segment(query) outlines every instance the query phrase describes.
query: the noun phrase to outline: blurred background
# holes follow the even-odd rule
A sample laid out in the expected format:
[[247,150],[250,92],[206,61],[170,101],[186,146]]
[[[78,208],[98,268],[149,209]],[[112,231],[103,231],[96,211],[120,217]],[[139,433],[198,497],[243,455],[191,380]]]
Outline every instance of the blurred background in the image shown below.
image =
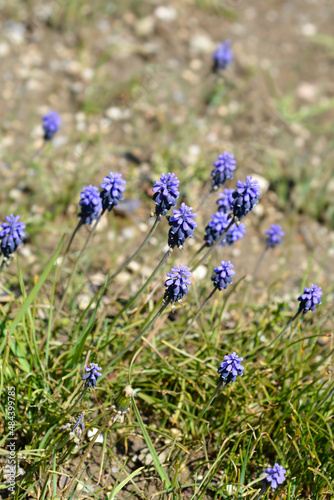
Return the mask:
[[[257,0],[250,5],[246,0],[120,1],[51,0],[47,2],[10,0],[0,0],[0,15],[2,27],[0,38],[1,124],[0,132],[1,172],[1,215],[20,213],[27,225],[29,238],[19,252],[32,273],[37,272],[59,242],[61,234],[71,232],[77,222],[77,206],[81,186],[100,183],[109,170],[120,171],[128,182],[126,201],[120,206],[116,217],[103,218],[87,260],[93,270],[103,272],[115,263],[114,247],[130,253],[136,239],[147,231],[152,204],[152,184],[161,172],[172,171],[180,178],[182,198],[195,208],[209,181],[212,164],[223,150],[235,154],[237,162],[236,179],[255,174],[261,184],[263,197],[247,224],[248,237],[234,246],[231,254],[243,273],[249,271],[256,261],[263,244],[263,232],[273,223],[280,223],[286,232],[286,244],[278,259],[274,251],[260,273],[287,271],[285,284],[289,290],[305,270],[310,257],[315,270],[324,279],[333,280],[334,228],[333,130],[334,126],[334,10],[331,0]],[[63,123],[59,132],[38,158],[29,160],[42,143],[41,116],[51,109],[60,113]],[[212,54],[219,42],[229,38],[236,61],[217,77],[212,72]],[[200,245],[207,220],[217,208],[213,197],[206,206],[194,243]],[[84,228],[74,244],[80,249],[87,235]],[[95,247],[99,245],[105,250],[98,256]]]

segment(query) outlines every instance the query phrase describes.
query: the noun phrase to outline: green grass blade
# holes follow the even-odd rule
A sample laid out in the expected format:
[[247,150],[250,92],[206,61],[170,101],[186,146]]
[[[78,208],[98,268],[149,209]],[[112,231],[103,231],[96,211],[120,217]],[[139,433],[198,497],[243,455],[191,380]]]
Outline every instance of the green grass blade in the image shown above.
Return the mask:
[[154,464],[159,475],[161,479],[164,483],[166,489],[172,488],[172,485],[159,459],[152,442],[147,431],[145,426],[142,420],[134,399],[132,397],[133,408],[140,428],[143,434],[145,442],[148,447],[152,457]]
[[18,362],[24,371],[31,372],[29,363],[27,362],[20,346],[17,340],[12,337],[18,325],[26,313],[28,309],[32,303],[35,299],[37,295],[52,269],[52,268],[58,257],[63,245],[65,236],[63,236],[59,245],[56,251],[48,263],[44,271],[38,280],[36,284],[28,296],[23,303],[20,309],[12,323],[9,329],[10,343],[10,347],[15,357],[17,357]]

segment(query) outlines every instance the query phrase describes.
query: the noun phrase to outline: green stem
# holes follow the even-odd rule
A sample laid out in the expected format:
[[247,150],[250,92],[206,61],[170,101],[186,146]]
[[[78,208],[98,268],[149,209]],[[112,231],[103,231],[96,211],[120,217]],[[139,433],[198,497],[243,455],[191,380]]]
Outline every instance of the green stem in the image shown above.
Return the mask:
[[300,308],[295,315],[286,325],[277,337],[270,342],[270,343],[265,346],[267,348],[271,346],[271,345],[275,343],[280,339],[293,323],[297,317],[301,314],[302,310]]
[[67,254],[68,254],[72,244],[75,236],[78,231],[83,224],[83,220],[81,219],[80,219],[77,225],[72,233],[65,251],[58,271],[57,272],[56,282],[58,282],[58,279],[61,275],[65,262]]
[[152,281],[158,272],[166,262],[171,254],[173,249],[169,248],[166,253],[163,257],[160,262],[147,280],[143,285],[137,292],[124,306],[115,317],[112,322],[109,330],[108,335],[109,336],[111,331],[113,328],[116,322],[134,303],[141,294],[148,286]]
[[267,252],[268,248],[267,246],[266,246],[258,261],[253,274],[253,279],[255,278],[260,267]]
[[215,398],[218,394],[221,388],[224,387],[225,383],[221,378],[209,402],[205,408],[200,415],[196,420],[200,420],[203,416],[212,403]]
[[289,321],[277,337],[267,344],[263,345],[257,350],[251,353],[247,356],[247,360],[249,360],[256,356],[262,351],[270,347],[280,339],[291,325],[292,325],[295,320],[302,312],[303,311],[299,309],[292,319]]
[[102,210],[101,214],[97,218],[93,227],[75,263],[64,292],[59,306],[54,318],[52,326],[54,326],[63,307],[70,287],[73,281],[79,262],[91,240],[95,232],[97,226],[99,222],[105,211],[106,210]]
[[150,240],[154,234],[157,228],[160,221],[161,221],[161,217],[157,216],[154,223],[146,237],[139,247],[118,269],[108,280],[107,285],[108,287],[114,279],[122,272],[124,268],[126,268],[129,264],[131,262],[138,256],[146,245]]
[[225,230],[224,230],[220,236],[213,244],[196,264],[192,267],[191,272],[192,272],[198,268],[207,258],[212,252],[222,241],[225,235],[231,227],[235,222],[235,217],[233,216],[229,224]]
[[64,253],[63,262],[65,259],[65,258],[67,255],[73,242],[75,236],[78,231],[83,224],[83,220],[81,217],[71,236],[68,244],[66,249]]
[[257,496],[256,500],[260,500],[266,492],[268,489],[270,485],[270,484],[268,481],[267,483],[263,483],[263,484],[258,496]]
[[213,289],[201,306],[196,314],[192,319],[186,330],[177,342],[175,347],[179,347],[177,346],[181,343],[188,333],[193,324],[197,319],[200,315],[203,310],[210,299],[216,291],[218,287],[214,287]]
[[189,263],[189,265],[193,265],[192,264],[195,260],[197,256],[201,253],[203,249],[207,247],[207,243],[205,242],[204,242],[197,252],[195,254],[191,259]]
[[[150,329],[153,326],[155,322],[166,308],[169,304],[170,300],[166,300],[162,305],[158,311],[150,321],[145,325],[143,329],[137,337],[125,348],[114,357],[110,365],[108,366],[113,366],[120,358],[139,342],[139,341]],[[101,349],[104,347],[106,346],[102,346]]]
[[211,187],[210,189],[205,196],[204,196],[195,210],[196,212],[200,210],[206,202],[210,196],[214,191],[215,190]]

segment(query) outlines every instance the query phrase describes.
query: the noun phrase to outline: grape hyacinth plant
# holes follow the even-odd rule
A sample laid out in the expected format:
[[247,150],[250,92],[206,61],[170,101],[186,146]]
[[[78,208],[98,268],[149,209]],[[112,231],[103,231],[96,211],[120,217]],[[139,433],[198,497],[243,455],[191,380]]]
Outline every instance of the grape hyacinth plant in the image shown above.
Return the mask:
[[277,463],[276,462],[273,468],[269,467],[264,471],[268,474],[265,479],[265,480],[270,483],[270,487],[274,489],[275,489],[281,484],[285,481],[285,477],[286,471],[283,467]]
[[221,70],[225,70],[227,66],[233,62],[233,53],[231,49],[231,40],[226,40],[226,41],[219,43],[218,47],[212,56],[213,60],[213,72],[218,74]]
[[265,231],[265,235],[267,235],[267,238],[266,243],[268,248],[274,248],[278,245],[282,245],[282,239],[285,235],[284,231],[282,230],[281,226],[280,226],[276,224],[272,224],[269,230]]
[[165,283],[166,289],[164,299],[173,303],[178,302],[182,304],[182,297],[188,293],[188,287],[191,283],[190,276],[191,278],[192,274],[187,266],[180,265],[179,267],[173,267],[169,273],[166,274],[168,278]]
[[211,173],[212,178],[212,190],[215,191],[219,189],[228,179],[233,179],[234,177],[233,171],[236,169],[236,161],[234,155],[229,153],[225,152],[219,155],[217,160],[214,164],[214,168]]
[[222,246],[227,246],[225,245],[231,246],[237,241],[243,239],[243,238],[246,233],[246,229],[245,224],[241,223],[234,223],[227,232],[223,239],[220,243],[219,245]]
[[4,264],[22,243],[23,238],[26,236],[24,229],[26,228],[25,224],[21,220],[19,222],[20,216],[14,216],[12,213],[10,216],[6,216],[6,221],[1,224],[0,238],[1,242],[1,251],[2,261],[0,269],[1,270]]
[[226,262],[222,260],[219,267],[214,268],[214,274],[211,278],[215,286],[218,290],[222,290],[227,288],[227,286],[233,282],[233,277],[235,273],[233,264],[229,261]]
[[126,181],[122,177],[120,173],[109,172],[109,175],[104,178],[103,182],[100,186],[102,190],[100,194],[102,201],[102,205],[103,211],[107,210],[110,212],[114,207],[118,205],[120,201],[124,199],[124,194]]
[[283,238],[285,234],[281,227],[282,226],[280,226],[276,224],[272,224],[269,230],[265,231],[265,235],[267,236],[266,241],[266,245],[258,261],[254,271],[253,276],[254,277],[256,276],[262,262],[269,248],[274,248],[278,245],[282,245],[282,238]]
[[270,487],[275,490],[286,480],[285,475],[287,471],[282,466],[277,463],[275,463],[274,467],[268,467],[265,471],[267,475],[262,481],[262,487],[260,492],[256,500],[260,500],[269,488]]
[[42,117],[43,122],[44,138],[45,141],[50,141],[58,131],[62,123],[61,119],[59,115],[56,111],[51,110],[50,112]]
[[81,210],[78,216],[81,220],[83,224],[88,225],[92,224],[93,221],[97,219],[99,215],[102,208],[102,203],[100,195],[99,190],[96,186],[90,185],[86,187],[83,187],[80,196],[79,206]]
[[242,376],[243,374],[244,367],[239,363],[243,361],[243,358],[238,356],[234,351],[231,355],[225,355],[224,360],[221,364],[217,372],[220,376],[224,386],[231,382],[234,383],[236,380],[237,376]]
[[242,376],[244,368],[240,363],[245,358],[239,357],[234,351],[232,354],[224,356],[224,360],[221,364],[217,372],[220,376],[219,382],[209,402],[201,414],[198,419],[202,418],[204,414],[212,403],[215,398],[219,392],[221,388],[232,382],[233,384],[236,380],[237,376]]
[[[152,281],[159,271],[167,261],[176,245],[182,251],[185,240],[189,237],[193,237],[193,232],[197,225],[197,223],[192,219],[198,215],[195,213],[191,213],[193,207],[189,207],[184,203],[182,203],[180,209],[173,209],[173,215],[169,219],[170,231],[169,229],[168,240],[169,248],[147,280],[137,292],[123,307],[117,314],[111,323],[110,330],[113,328],[118,318],[128,310],[134,303]],[[157,216],[156,223],[161,217]]]
[[156,181],[153,187],[153,199],[156,205],[155,210],[156,216],[162,216],[166,215],[170,208],[175,207],[178,198],[180,193],[178,192],[179,181],[174,173],[168,173],[167,175],[163,173],[160,178],[161,179]]
[[234,190],[232,189],[225,188],[223,193],[219,193],[217,202],[218,206],[218,211],[221,212],[228,214],[231,210],[234,199],[232,195]]
[[163,299],[162,305],[155,315],[153,317],[143,328],[139,335],[125,348],[113,358],[112,365],[127,352],[134,347],[141,338],[146,334],[170,303],[172,307],[172,312],[174,312],[176,302],[182,304],[182,297],[188,293],[188,287],[191,283],[190,277],[193,275],[187,266],[180,265],[179,267],[173,267],[169,273],[167,273],[167,279],[165,283],[166,290]]
[[299,311],[304,314],[308,312],[308,311],[315,312],[316,308],[321,302],[320,298],[323,294],[321,287],[311,284],[310,288],[305,287],[302,295],[298,297],[298,301],[300,301]]
[[231,226],[231,220],[226,213],[222,212],[217,212],[211,216],[211,221],[207,225],[205,229],[205,234],[204,238],[205,242],[205,246],[211,247],[224,233],[224,237],[220,240],[219,245],[224,247],[227,243],[230,247],[237,241],[243,238],[246,233],[246,229],[244,223],[233,223]]
[[311,288],[305,287],[304,289],[304,293],[298,297],[298,301],[300,301],[299,307],[296,313],[290,321],[286,325],[276,338],[265,346],[269,347],[280,339],[297,318],[301,314],[305,315],[308,311],[315,312],[317,306],[322,303],[320,298],[323,294],[321,287],[311,284]]
[[179,209],[174,209],[173,214],[169,219],[170,230],[168,236],[168,243],[171,249],[176,246],[182,251],[184,243],[188,237],[192,238],[194,230],[197,226],[197,222],[193,220],[197,215],[197,213],[191,213],[192,207],[187,206],[185,203],[182,203]]
[[211,222],[210,220],[205,229],[205,234],[204,239],[207,246],[211,247],[215,241],[219,238],[229,225],[230,222],[226,213],[222,212],[217,212],[211,216]]
[[253,210],[254,206],[259,202],[260,190],[259,184],[257,180],[252,180],[252,176],[246,176],[246,182],[237,181],[237,189],[232,193],[233,199],[232,210],[235,217],[240,220],[245,216],[246,216],[249,211]]
[[[149,242],[154,234],[161,220],[162,216],[166,215],[166,214],[170,208],[176,205],[176,201],[179,195],[178,187],[179,185],[179,181],[174,173],[170,173],[166,174],[162,174],[159,180],[156,181],[153,187],[153,193],[154,191],[153,199],[156,205],[155,210],[156,219],[153,225],[144,240],[134,253],[124,261],[120,267],[114,272],[108,280],[107,286],[135,259]],[[150,216],[154,216],[153,212]]]
[[191,320],[186,330],[177,342],[176,347],[181,343],[186,336],[190,330],[193,324],[198,318],[202,312],[206,305],[217,290],[221,291],[226,289],[228,285],[233,283],[233,277],[235,273],[233,264],[229,261],[225,262],[221,260],[220,266],[214,268],[214,275],[210,278],[213,282],[214,286],[212,290],[200,307],[196,314]]
[[96,363],[90,363],[90,367],[86,366],[85,369],[86,373],[82,376],[82,380],[85,382],[86,387],[91,388],[92,388],[96,387],[98,379],[98,378],[103,374],[99,372],[102,370]]

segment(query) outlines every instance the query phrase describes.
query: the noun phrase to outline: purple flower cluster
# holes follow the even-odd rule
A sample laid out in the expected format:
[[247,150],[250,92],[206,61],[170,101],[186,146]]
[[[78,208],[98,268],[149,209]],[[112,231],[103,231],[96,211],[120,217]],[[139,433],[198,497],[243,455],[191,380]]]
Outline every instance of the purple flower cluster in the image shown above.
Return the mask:
[[219,374],[221,379],[225,385],[231,382],[235,382],[237,375],[242,376],[244,368],[240,363],[244,359],[238,356],[234,351],[231,355],[225,355],[224,358],[225,361],[221,363],[217,373]]
[[112,211],[113,207],[118,205],[120,201],[124,198],[123,192],[125,191],[125,187],[126,181],[122,178],[122,174],[118,173],[109,172],[109,176],[107,176],[103,179],[103,183],[100,186],[102,190],[100,194],[102,201],[102,207],[105,212],[105,210]]
[[204,240],[206,241],[206,245],[210,247],[212,246],[214,242],[218,239],[228,226],[230,222],[226,213],[221,212],[217,212],[211,216],[211,222],[210,220],[205,229],[205,233]]
[[297,298],[300,303],[299,309],[304,314],[310,310],[310,311],[314,312],[318,304],[321,304],[321,300],[320,298],[323,294],[320,285],[319,287],[311,283],[311,288],[304,288],[304,293]]
[[50,112],[42,117],[43,123],[44,136],[44,140],[51,140],[53,137],[57,132],[62,123],[61,119],[58,113],[52,110]]
[[280,226],[275,224],[272,224],[269,230],[265,231],[265,233],[267,236],[267,248],[273,248],[277,245],[280,245],[282,242],[282,238],[285,234]]
[[228,65],[229,64],[233,62],[233,53],[230,47],[231,43],[230,39],[225,41],[219,44],[217,49],[214,53],[212,57],[213,57],[213,70],[216,74],[220,71],[225,69]]
[[168,300],[172,302],[177,302],[182,300],[183,296],[188,293],[188,287],[191,283],[191,280],[189,279],[192,275],[189,268],[185,266],[180,265],[179,267],[173,267],[169,273],[166,274],[168,278],[165,283],[166,290],[165,293],[165,300]]
[[87,387],[95,387],[97,384],[98,376],[99,378],[102,374],[98,372],[103,369],[96,364],[97,363],[90,363],[90,366],[85,368],[86,373],[83,375],[82,380],[84,380]]
[[15,216],[12,214],[6,217],[7,222],[1,223],[2,230],[0,231],[1,247],[1,251],[4,257],[8,258],[22,243],[22,239],[26,236],[24,230],[26,226],[25,226],[23,222],[19,221],[20,216]]
[[230,261],[225,262],[222,260],[219,267],[214,268],[214,275],[210,279],[214,282],[214,286],[219,290],[226,289],[228,285],[233,282],[233,278],[231,277],[235,275],[234,266]]
[[228,231],[220,244],[220,246],[227,246],[225,245],[231,246],[237,241],[243,238],[246,233],[246,229],[245,224],[241,223],[234,223]]
[[[222,235],[229,225],[231,221],[226,213],[222,212],[217,212],[211,216],[211,221],[207,225],[205,229],[205,234],[204,238],[207,246],[211,247],[215,241],[217,241]],[[244,234],[246,234],[246,229],[244,223],[234,223],[227,232],[224,236],[222,240],[219,245],[224,246],[228,245],[231,246],[238,240],[243,238]]]
[[84,412],[83,412],[79,414],[73,426],[72,431],[73,432],[80,436],[85,429],[84,414]]
[[264,471],[268,474],[265,478],[265,481],[270,482],[270,486],[274,489],[275,489],[279,486],[278,485],[283,483],[284,482],[286,478],[285,479],[286,470],[281,466],[277,463],[276,462],[273,468],[269,467]]
[[239,220],[245,216],[248,212],[252,210],[254,206],[258,203],[258,199],[260,195],[260,191],[259,184],[257,180],[252,180],[252,177],[247,176],[245,183],[241,181],[237,181],[237,188],[232,195],[234,199],[232,206],[233,213]]
[[102,203],[99,191],[96,186],[90,185],[86,187],[83,187],[80,195],[80,199],[79,206],[81,208],[81,212],[77,215],[82,221],[86,225],[90,225],[93,221],[97,219],[102,207]]
[[185,241],[188,237],[193,237],[193,230],[197,227],[197,223],[193,220],[197,215],[197,213],[191,213],[193,207],[188,207],[185,203],[181,203],[180,209],[173,209],[173,215],[169,219],[169,224],[171,227],[169,231],[168,238],[168,243],[171,248],[173,248],[176,246],[181,250]]
[[179,183],[178,179],[174,173],[168,173],[167,176],[163,173],[158,181],[155,182],[153,189],[154,194],[153,199],[156,205],[155,209],[155,213],[157,216],[162,215],[166,215],[169,209],[176,206],[176,201],[180,194],[178,190]]
[[232,195],[234,190],[225,188],[223,193],[219,193],[217,202],[218,206],[218,211],[221,212],[226,213],[230,212],[234,199]]
[[224,153],[219,155],[217,160],[214,164],[214,168],[211,173],[212,178],[212,189],[217,190],[225,183],[227,179],[233,179],[233,172],[236,168],[236,162],[233,154],[228,153],[225,151]]

